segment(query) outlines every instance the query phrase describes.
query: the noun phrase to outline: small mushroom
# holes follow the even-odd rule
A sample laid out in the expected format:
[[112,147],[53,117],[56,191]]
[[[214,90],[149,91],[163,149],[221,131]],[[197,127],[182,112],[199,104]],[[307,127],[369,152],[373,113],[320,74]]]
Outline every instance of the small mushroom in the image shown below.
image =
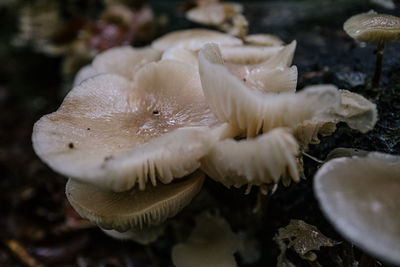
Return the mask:
[[75,179],[69,179],[66,188],[66,194],[69,201],[73,207],[82,217],[87,219],[102,228],[108,230],[113,229],[122,233],[118,234],[113,232],[109,233],[119,237],[132,237],[131,234],[144,228],[160,224],[170,217],[174,216],[186,206],[201,189],[204,179],[204,175],[200,170],[190,175],[172,183],[164,185],[160,185],[147,187],[145,191],[141,191],[136,188],[128,191],[117,193],[109,190],[105,190],[89,184],[80,182]]
[[304,121],[311,119],[316,116],[339,109],[340,103],[340,92],[333,86],[322,86],[305,89],[298,93],[285,93],[279,94],[265,93],[248,88],[243,81],[228,71],[224,64],[220,51],[217,45],[213,44],[209,44],[199,52],[199,67],[201,80],[205,97],[212,111],[220,121],[230,123],[232,127],[240,129],[247,137],[252,137],[262,132],[264,133],[274,128],[281,127],[288,127],[292,128]]
[[400,157],[376,152],[371,152],[362,157],[357,156],[336,158],[325,163],[314,176],[314,190],[322,210],[333,225],[342,235],[361,248],[378,257],[395,264],[400,264],[400,200],[398,196],[400,191]]
[[201,161],[201,169],[207,173],[214,180],[222,183],[228,188],[232,186],[239,187],[247,185],[249,190],[253,186],[260,186],[276,184],[282,176],[286,176],[290,177],[295,181],[299,181],[299,173],[297,167],[295,158],[299,152],[299,147],[294,137],[285,129],[278,128],[273,130],[254,139],[250,139],[238,141],[231,139],[224,140],[216,144]]
[[[222,133],[232,137],[228,132],[218,129],[222,125],[209,109],[202,92],[198,74],[194,68],[180,62],[164,60],[156,63],[149,63],[137,72],[132,83],[123,77],[110,74],[96,76],[83,82],[69,93],[58,111],[43,117],[35,124],[32,136],[33,145],[36,153],[54,170],[64,175],[96,186],[118,191],[129,190],[137,184],[142,191],[150,181],[155,186],[157,182],[170,183],[175,179],[190,174],[200,166],[200,160]],[[71,141],[74,145],[74,150],[67,147]]]
[[235,260],[234,253],[239,249],[239,239],[232,231],[227,221],[223,218],[213,214],[205,213],[197,217],[195,229],[193,231],[186,242],[175,245],[172,249],[172,261],[176,267],[204,267],[215,266],[234,267],[238,265]]
[[377,42],[377,51],[376,53],[377,57],[375,71],[372,83],[372,88],[376,88],[379,84],[380,76],[381,75],[382,61],[385,43],[396,40],[400,38],[400,18],[395,16],[384,14],[379,14],[373,11],[356,15],[351,17],[344,23],[343,27],[346,33],[354,39],[358,41],[367,42]]

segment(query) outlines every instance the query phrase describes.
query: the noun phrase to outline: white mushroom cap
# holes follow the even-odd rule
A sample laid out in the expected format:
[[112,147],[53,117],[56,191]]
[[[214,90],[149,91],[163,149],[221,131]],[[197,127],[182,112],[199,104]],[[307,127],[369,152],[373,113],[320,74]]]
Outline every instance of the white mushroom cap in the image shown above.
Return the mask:
[[161,52],[148,47],[144,48],[135,48],[128,46],[123,46],[121,47],[115,47],[96,55],[91,65],[84,66],[76,75],[74,81],[74,86],[79,85],[83,81],[89,78],[91,78],[100,74],[116,74],[131,80],[139,69],[144,65],[151,62],[161,60]]
[[78,85],[85,80],[89,78],[91,78],[97,75],[99,75],[98,71],[91,65],[87,65],[83,67],[82,67],[75,76],[73,83],[73,85],[74,87]]
[[249,137],[255,136],[261,132],[266,132],[274,128],[281,127],[288,127],[293,128],[302,122],[313,118],[323,113],[330,112],[339,108],[340,102],[340,95],[338,90],[333,86],[323,86],[306,89],[297,94],[290,93],[274,94],[268,94],[253,90],[249,88],[240,80],[234,75],[229,72],[224,66],[220,51],[216,45],[211,44],[202,49],[199,54],[199,64],[200,76],[203,87],[204,94],[211,109],[218,119],[221,121],[230,123],[233,127],[241,130]]
[[207,267],[211,266],[232,267],[237,266],[235,259],[234,254],[238,249],[239,245],[239,239],[232,231],[227,221],[222,217],[206,213],[199,216],[196,220],[196,226],[186,242],[175,245],[172,250],[172,261],[176,267]]
[[198,69],[198,58],[197,51],[193,51],[183,47],[179,46],[174,46],[164,51],[162,55],[162,60],[173,60],[181,62],[188,64],[197,69]]
[[200,165],[201,158],[219,137],[214,135],[221,131],[210,131],[210,127],[216,127],[221,124],[214,116],[207,106],[200,86],[199,77],[195,69],[185,64],[172,61],[161,61],[148,64],[138,72],[133,83],[119,76],[109,74],[97,76],[82,83],[71,91],[65,99],[58,111],[43,117],[35,124],[32,137],[33,145],[36,152],[50,167],[64,175],[98,186],[118,191],[128,190],[137,184],[143,191],[149,179],[154,186],[158,181],[169,183],[175,178],[183,177],[196,170]]
[[188,30],[182,30],[169,33],[153,41],[151,46],[155,49],[163,51],[175,46],[181,46],[194,51],[200,50],[205,44],[211,42],[219,44],[222,46],[228,46],[241,45],[242,41],[239,39],[232,36],[215,31],[203,29],[192,29]]
[[364,133],[372,130],[376,123],[377,119],[377,114],[376,105],[372,103],[360,95],[346,90],[339,90],[341,98],[341,104],[339,109],[329,114],[329,113],[322,114],[323,116],[315,118],[311,120],[302,123],[296,127],[294,134],[301,145],[306,146],[311,143],[312,144],[319,143],[318,134],[324,135],[324,136],[332,134],[336,129],[336,124],[340,122],[345,122],[353,129],[359,130]]
[[[248,87],[262,92],[269,93],[296,92],[297,78],[298,74],[296,66],[289,67],[291,64],[294,54],[296,46],[296,40],[291,43],[277,50],[267,58],[264,58],[261,54],[250,61],[254,62],[261,62],[257,64],[249,64],[249,65],[230,63],[230,58],[223,58],[229,71],[243,81]],[[238,49],[237,53],[242,55],[245,62],[247,57],[245,53],[239,51]],[[224,48],[222,48],[222,54],[223,52]]]
[[186,18],[191,21],[206,25],[219,26],[227,20],[231,18],[235,15],[243,12],[243,7],[241,4],[224,2],[225,3],[221,3],[215,2],[217,3],[212,3],[195,7],[189,10],[186,14]]
[[129,191],[115,193],[117,192],[105,190],[89,184],[79,182],[74,179],[69,179],[66,188],[66,194],[69,201],[74,208],[82,217],[87,219],[104,229],[114,229],[120,232],[130,231],[130,229],[139,229],[146,225],[157,225],[174,216],[186,206],[201,189],[205,175],[198,171],[185,178],[167,185],[160,184],[160,185],[147,187],[145,191],[141,191],[135,188]]
[[375,12],[369,12],[356,15],[351,17],[345,22],[343,27],[347,34],[353,38],[359,41],[367,42],[392,41],[400,38],[400,18],[395,16],[384,14],[379,14]]
[[201,161],[201,169],[207,173],[214,180],[220,182],[229,188],[231,186],[240,187],[244,185],[257,186],[278,183],[281,177],[289,175],[294,181],[299,181],[299,175],[295,158],[299,152],[299,147],[293,136],[289,133],[287,129],[278,128],[273,130],[254,139],[250,139],[239,141],[228,139],[217,143]]
[[254,45],[265,46],[279,46],[283,45],[284,42],[277,36],[270,34],[250,34],[252,35],[247,35],[245,38],[245,42],[248,44]]
[[244,45],[246,46],[221,46],[220,49],[223,59],[228,62],[240,64],[255,64],[260,63],[272,57],[278,53],[283,49],[283,46],[265,47],[250,46]]
[[398,196],[400,191],[400,157],[381,153],[372,152],[365,157],[337,158],[327,162],[319,169],[314,178],[314,191],[323,211],[338,231],[355,244],[382,259],[400,265],[400,200]]
[[161,53],[154,49],[148,47],[144,48],[133,48],[129,46],[121,47],[112,48],[101,53],[97,55],[94,59],[92,63],[93,68],[97,70],[98,73],[110,73],[119,75],[131,80],[132,80],[136,73],[141,67],[150,62],[157,61],[161,58]]

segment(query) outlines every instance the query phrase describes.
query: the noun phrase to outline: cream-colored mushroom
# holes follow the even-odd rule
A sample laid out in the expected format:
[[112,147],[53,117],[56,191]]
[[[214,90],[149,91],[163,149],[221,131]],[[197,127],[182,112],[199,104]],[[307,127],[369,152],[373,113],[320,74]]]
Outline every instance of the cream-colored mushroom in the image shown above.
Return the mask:
[[299,175],[295,158],[299,153],[299,147],[294,137],[289,133],[288,129],[277,128],[254,139],[250,139],[238,141],[232,139],[228,139],[217,143],[201,161],[201,168],[213,179],[223,184],[228,188],[232,186],[239,187],[244,185],[251,186],[259,186],[277,184],[282,176],[290,177],[295,181],[299,181]]
[[226,66],[230,72],[240,79],[251,89],[267,93],[272,93],[295,92],[297,84],[297,77],[298,75],[296,66],[290,67],[294,54],[296,46],[296,41],[294,41],[286,46],[280,47],[276,47],[274,51],[269,54],[256,53],[250,56],[244,48],[244,50],[236,49],[236,55],[234,56],[224,55],[224,51],[230,48],[222,48],[221,53]]
[[191,29],[189,30],[185,30],[175,31],[167,34],[153,41],[151,45],[154,49],[164,51],[172,47],[180,46],[188,49],[193,51],[197,51],[201,49],[205,44],[211,42],[216,43],[222,46],[233,46],[242,44],[241,40],[232,36],[226,34],[211,30],[201,29]]
[[131,80],[139,69],[146,64],[151,62],[161,60],[161,52],[148,47],[144,48],[133,48],[129,46],[124,46],[122,47],[118,47],[112,48],[101,53],[96,56],[93,61],[92,64],[81,69],[75,77],[74,85],[77,85],[83,81],[99,74],[116,74]]
[[201,189],[204,179],[204,175],[200,170],[190,175],[172,183],[168,184],[162,184],[147,187],[145,191],[141,191],[136,188],[123,192],[114,192],[109,190],[105,190],[89,184],[80,182],[74,179],[69,179],[66,188],[66,194],[70,203],[81,216],[89,220],[100,227],[108,230],[113,229],[121,233],[109,232],[109,234],[119,237],[127,237],[132,238],[134,233],[145,227],[147,229],[152,226],[158,225],[167,219],[175,215],[191,202],[193,198]]
[[270,34],[250,34],[252,35],[248,35],[245,37],[245,41],[247,44],[261,46],[280,46],[284,43],[278,36]]
[[340,105],[340,92],[333,86],[322,86],[305,89],[296,94],[292,93],[272,94],[249,89],[243,82],[234,75],[230,73],[224,65],[220,51],[216,45],[211,44],[202,49],[199,54],[199,67],[201,80],[205,97],[212,111],[220,121],[230,123],[233,127],[241,130],[246,136],[250,137],[255,136],[261,132],[266,132],[274,128],[281,127],[288,127],[292,128],[304,121],[311,119],[324,113],[331,112],[338,109]]
[[340,122],[345,122],[351,128],[359,131],[365,133],[373,129],[377,121],[377,112],[376,105],[366,99],[360,95],[346,90],[339,90],[341,98],[341,104],[339,109],[331,113],[326,113],[321,116],[302,123],[296,127],[294,134],[299,142],[303,147],[307,147],[308,144],[314,144],[319,143],[318,134],[320,134],[324,136],[332,134],[336,129],[336,124]]
[[239,239],[232,231],[227,221],[223,217],[218,216],[205,213],[197,217],[195,229],[193,231],[186,242],[175,245],[172,250],[172,261],[176,267],[203,267],[216,266],[233,267],[237,266],[235,259],[234,254],[239,248]]
[[357,41],[368,42],[377,42],[376,58],[377,56],[374,76],[372,80],[372,88],[376,88],[379,84],[382,66],[382,61],[385,43],[396,40],[400,38],[400,18],[398,17],[386,14],[379,14],[371,10],[370,12],[356,15],[351,17],[344,23],[343,28],[347,34]]
[[191,21],[206,25],[215,26],[221,26],[224,22],[233,18],[234,16],[243,12],[243,7],[241,4],[225,2],[216,2],[198,6],[191,9],[186,13],[186,18]]
[[38,156],[57,172],[80,181],[117,191],[126,191],[138,184],[140,189],[145,189],[146,183],[151,182],[154,186],[159,181],[166,184],[177,178],[190,174],[200,166],[200,160],[222,133],[227,136],[236,134],[221,130],[215,131],[211,129],[221,125],[209,109],[202,92],[198,75],[195,69],[183,63],[165,60],[147,65],[140,69],[132,82],[120,76],[112,75],[101,75],[85,81],[71,91],[67,96],[58,111],[43,117],[35,124],[32,137],[33,145]]
[[376,152],[372,152],[363,157],[357,157],[337,158],[329,161],[322,166],[314,177],[314,191],[324,213],[339,233],[361,248],[378,257],[395,264],[400,264],[400,208],[400,200],[398,196],[400,189],[400,157]]
[[400,38],[400,18],[398,17],[386,14],[379,14],[375,12],[370,12],[358,14],[349,18],[344,24],[343,27],[347,34],[353,38],[359,41],[366,42],[377,42],[384,41],[384,42],[396,40],[396,39]]

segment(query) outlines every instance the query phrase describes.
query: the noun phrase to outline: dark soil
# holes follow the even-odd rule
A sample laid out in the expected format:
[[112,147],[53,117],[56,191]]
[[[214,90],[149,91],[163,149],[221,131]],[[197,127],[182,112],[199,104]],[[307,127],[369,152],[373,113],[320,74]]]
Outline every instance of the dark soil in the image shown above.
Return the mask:
[[[115,241],[82,219],[73,210],[65,198],[64,189],[66,179],[45,166],[32,150],[31,135],[33,124],[43,115],[54,111],[61,104],[65,81],[61,75],[62,57],[52,57],[35,51],[29,47],[15,47],[11,41],[17,31],[18,6],[8,7],[0,6],[0,108],[0,266],[171,266],[170,251],[174,244],[185,239],[193,227],[195,216],[205,210],[217,211],[228,220],[235,232],[244,233],[257,239],[261,255],[257,262],[246,265],[238,255],[239,266],[275,266],[279,249],[273,238],[279,228],[287,225],[291,219],[300,219],[317,227],[323,234],[341,243],[331,248],[324,248],[317,252],[319,263],[308,263],[288,249],[288,258],[297,266],[354,266],[359,262],[359,266],[389,266],[369,256],[343,239],[324,218],[314,197],[312,189],[312,178],[319,165],[311,159],[304,158],[306,180],[288,187],[280,184],[277,191],[269,199],[261,215],[252,212],[256,199],[256,189],[249,195],[243,195],[244,190],[228,189],[210,180],[206,182],[203,190],[195,200],[168,224],[166,234],[153,244],[144,246],[131,242]],[[387,44],[385,51],[381,87],[374,90],[366,89],[374,70],[374,45],[356,43],[346,35],[342,29],[343,22],[351,15],[369,10],[400,15],[399,8],[388,11],[364,1],[325,1],[271,2],[248,2],[245,6],[251,33],[267,32],[278,35],[285,41],[298,40],[294,63],[299,69],[298,88],[319,83],[330,83],[363,95],[376,103],[379,111],[379,120],[374,130],[366,134],[356,132],[341,124],[332,136],[321,138],[321,143],[310,147],[309,154],[323,160],[332,149],[339,147],[351,147],[400,155],[400,42]],[[170,17],[170,30],[197,26],[186,21],[177,10],[178,3],[149,1],[157,13],[167,13]]]

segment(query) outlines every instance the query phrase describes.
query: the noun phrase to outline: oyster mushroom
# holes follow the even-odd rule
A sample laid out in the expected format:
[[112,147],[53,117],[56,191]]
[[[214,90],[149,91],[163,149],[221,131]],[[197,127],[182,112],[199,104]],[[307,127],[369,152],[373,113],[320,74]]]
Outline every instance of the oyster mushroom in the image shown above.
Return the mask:
[[148,47],[144,48],[133,48],[129,46],[125,46],[121,47],[115,47],[96,55],[91,65],[86,66],[79,71],[76,76],[73,84],[76,85],[87,79],[100,74],[106,74],[106,73],[119,75],[128,79],[132,80],[139,69],[146,64],[161,59],[161,52]]
[[211,178],[223,184],[228,188],[232,186],[239,187],[247,185],[249,190],[253,186],[261,186],[263,187],[278,183],[281,177],[290,177],[295,181],[299,181],[299,175],[295,158],[299,152],[299,147],[294,137],[289,133],[288,129],[277,128],[254,139],[250,139],[239,141],[231,139],[224,140],[216,144],[201,161],[201,169],[207,173]]
[[400,38],[400,18],[395,16],[384,14],[379,14],[373,11],[356,15],[351,17],[344,23],[343,28],[347,34],[357,41],[368,42],[377,42],[377,51],[376,53],[377,57],[375,71],[372,83],[373,88],[377,87],[379,83],[382,65],[382,61],[385,43],[396,40]]
[[395,264],[400,264],[400,201],[398,197],[400,190],[400,157],[376,152],[372,152],[362,157],[357,156],[337,158],[329,161],[322,166],[314,177],[314,190],[322,210],[333,225],[342,235],[361,248],[378,257]]
[[237,266],[235,259],[234,254],[239,248],[239,239],[232,231],[227,221],[223,217],[218,216],[205,213],[197,217],[195,229],[193,231],[186,242],[175,245],[172,250],[172,260],[175,266],[180,267],[197,267],[220,266],[233,267]]
[[200,170],[190,175],[173,183],[147,187],[145,191],[141,191],[137,188],[127,191],[118,193],[100,188],[86,183],[82,183],[74,179],[69,179],[66,188],[66,194],[70,203],[81,216],[89,220],[100,227],[108,230],[113,229],[117,231],[107,231],[110,235],[120,238],[131,238],[137,236],[139,231],[143,229],[154,236],[150,236],[150,241],[156,237],[150,227],[158,225],[167,219],[175,215],[184,208],[201,189],[204,179],[204,175]]
[[339,90],[341,99],[340,108],[329,114],[324,114],[320,117],[316,117],[311,120],[305,121],[303,122],[295,128],[294,135],[304,149],[310,144],[315,144],[319,143],[318,134],[320,134],[324,136],[332,134],[336,129],[336,124],[340,122],[344,122],[351,128],[365,133],[373,129],[377,121],[377,112],[376,105],[366,99],[360,95],[351,92],[347,90]]
[[129,190],[137,184],[142,191],[146,188],[146,184],[150,182],[155,185],[159,182],[166,184],[171,183],[174,179],[186,176],[200,167],[200,160],[214,143],[224,134],[228,136],[236,134],[222,129],[222,125],[209,109],[202,92],[198,75],[195,69],[183,63],[165,60],[155,63],[149,63],[139,70],[132,82],[120,76],[109,74],[96,76],[83,82],[69,93],[60,108],[54,113],[44,116],[35,124],[32,136],[33,146],[37,155],[53,169],[64,175],[80,181],[119,192]]
[[201,29],[191,29],[189,30],[182,30],[169,33],[157,39],[152,42],[151,47],[157,50],[164,51],[172,47],[178,46],[186,48],[193,51],[197,51],[201,49],[205,44],[211,42],[216,43],[222,46],[230,46],[241,45],[242,41],[235,37],[215,31],[211,30]]
[[274,35],[270,34],[250,34],[252,35],[247,35],[245,38],[245,42],[248,44],[262,46],[278,46],[283,45],[284,42],[278,37]]
[[243,82],[230,72],[225,66],[218,46],[214,44],[209,44],[199,52],[199,67],[201,80],[205,97],[212,111],[220,121],[229,123],[235,128],[240,129],[247,137],[251,137],[255,136],[261,132],[266,132],[274,128],[281,127],[286,127],[295,128],[295,126],[318,115],[338,109],[340,104],[340,93],[334,86],[323,86],[306,89],[298,93],[285,93],[279,94],[265,93],[248,88]]

